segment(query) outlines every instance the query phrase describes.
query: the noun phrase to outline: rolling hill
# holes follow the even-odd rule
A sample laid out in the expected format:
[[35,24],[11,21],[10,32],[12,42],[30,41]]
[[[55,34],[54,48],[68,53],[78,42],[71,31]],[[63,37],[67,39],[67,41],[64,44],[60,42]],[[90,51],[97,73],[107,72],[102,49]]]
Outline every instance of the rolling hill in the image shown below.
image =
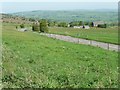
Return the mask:
[[115,22],[117,22],[118,18],[118,14],[116,10],[72,10],[66,11],[58,10],[60,11],[41,10],[38,10],[34,11],[26,11],[22,12],[12,13],[12,15],[22,16],[23,18],[23,16],[28,18],[41,19],[43,19],[41,18],[53,20],[60,21],[64,21],[68,22],[75,21],[81,21],[79,20],[86,21],[104,21],[108,23]]
[[0,22],[12,23],[23,24],[21,23],[30,24],[33,22],[28,18],[23,17],[19,16],[15,16],[10,14],[5,14],[1,13],[0,15],[1,17]]

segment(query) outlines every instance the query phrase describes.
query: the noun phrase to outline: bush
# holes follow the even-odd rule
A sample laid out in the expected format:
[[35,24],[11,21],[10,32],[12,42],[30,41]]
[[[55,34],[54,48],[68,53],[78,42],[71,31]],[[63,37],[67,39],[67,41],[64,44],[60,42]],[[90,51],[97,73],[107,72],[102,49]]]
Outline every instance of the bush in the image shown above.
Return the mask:
[[56,25],[55,24],[54,22],[48,22],[48,26],[52,27]]
[[20,28],[25,28],[24,24],[22,24],[21,23]]
[[18,29],[18,26],[16,26],[16,29]]
[[89,22],[89,26],[91,27],[95,26],[93,24],[93,22]]
[[29,18],[29,21],[33,21],[32,22],[36,20],[32,18]]
[[58,27],[67,27],[68,26],[67,23],[63,22],[62,22],[58,24]]
[[105,24],[99,24],[98,27],[101,28],[107,28],[107,25]]
[[89,25],[89,22],[84,22],[84,25]]
[[81,22],[76,21],[68,23],[70,24],[70,27],[79,26],[81,26],[79,25],[83,22],[79,21]]
[[83,21],[80,21],[79,24],[79,26],[82,26],[83,25]]

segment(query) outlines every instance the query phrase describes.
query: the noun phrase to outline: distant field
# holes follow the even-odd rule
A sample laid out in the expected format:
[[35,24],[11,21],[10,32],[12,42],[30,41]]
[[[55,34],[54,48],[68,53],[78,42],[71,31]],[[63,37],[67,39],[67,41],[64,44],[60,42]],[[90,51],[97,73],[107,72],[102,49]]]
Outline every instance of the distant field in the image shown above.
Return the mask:
[[[3,24],[3,29],[2,33],[3,35],[2,40],[3,46],[2,61],[3,65],[2,70],[3,68],[3,72],[2,78],[3,86],[7,88],[8,87],[16,88],[21,87],[44,88],[63,88],[67,87],[72,88],[95,88],[99,87],[103,88],[105,87],[114,88],[118,87],[118,72],[117,67],[118,57],[118,53],[116,52],[108,51],[100,48],[89,46],[76,44],[57,40],[36,34],[29,31],[30,32],[18,32],[15,28],[16,24]],[[51,28],[51,29],[55,32],[55,30]]]
[[60,28],[52,27],[50,28],[49,29],[49,33],[52,33],[65,35],[69,35],[74,37],[87,39],[99,41],[103,42],[107,42],[115,44],[118,44],[118,27],[104,28],[93,28],[86,30],[88,29],[81,29],[67,28]]

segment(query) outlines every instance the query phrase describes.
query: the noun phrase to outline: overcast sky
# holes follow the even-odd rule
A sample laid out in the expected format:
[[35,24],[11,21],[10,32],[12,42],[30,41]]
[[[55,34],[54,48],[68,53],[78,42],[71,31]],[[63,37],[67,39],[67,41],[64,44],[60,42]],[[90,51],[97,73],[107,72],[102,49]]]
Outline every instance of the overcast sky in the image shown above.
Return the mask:
[[0,0],[0,2],[118,2],[120,0]]
[[[116,9],[118,8],[118,4],[117,0],[116,1],[114,0],[109,0],[109,1],[108,3],[107,0],[104,0],[103,2],[97,2],[98,0],[97,1],[93,0],[92,1],[91,3],[91,0],[84,0],[84,3],[83,0],[79,1],[81,0],[78,1],[80,2],[76,2],[79,0],[69,0],[69,2],[61,2],[62,0],[61,1],[59,0],[58,1],[56,0],[58,2],[53,2],[54,0],[49,0],[49,3],[47,0],[43,0],[45,1],[43,2],[40,0],[38,1],[40,2],[35,2],[36,0],[32,0],[28,2],[24,2],[25,0],[23,2],[19,2],[23,0],[15,0],[18,2],[16,2],[13,0],[15,2],[10,1],[12,2],[7,2],[9,0],[3,0],[5,1],[1,3],[2,5],[2,10],[1,12],[7,13],[11,13],[25,11],[41,10],[73,10],[86,9],[90,10],[97,9]],[[35,1],[33,2],[31,1],[33,1]],[[106,1],[105,3],[104,1]]]

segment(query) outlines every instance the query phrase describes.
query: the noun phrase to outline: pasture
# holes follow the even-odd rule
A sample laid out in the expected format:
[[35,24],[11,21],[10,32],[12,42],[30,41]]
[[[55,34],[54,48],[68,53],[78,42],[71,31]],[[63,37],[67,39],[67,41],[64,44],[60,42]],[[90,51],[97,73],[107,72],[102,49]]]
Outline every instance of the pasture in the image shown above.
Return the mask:
[[99,41],[104,42],[115,44],[119,44],[118,41],[118,27],[114,27],[104,28],[95,28],[85,29],[81,29],[67,28],[62,28],[54,27],[50,27],[49,29],[49,33],[59,34],[72,36],[73,37],[82,38],[86,39]]
[[[55,39],[49,38],[45,36],[41,36],[30,31],[26,32],[20,32],[15,29],[16,24],[4,24],[3,22],[2,35],[2,45],[3,43],[2,50],[3,50],[2,55],[2,77],[3,87],[8,88],[6,87],[13,88],[23,88],[27,87],[36,88],[99,88],[117,88],[118,86],[118,54],[117,52],[109,51],[99,48],[85,45],[81,45],[68,42],[60,41]],[[65,35],[71,35],[75,36],[76,35],[78,30],[72,31],[74,30],[66,30],[66,28],[60,29],[55,31],[55,28],[51,28],[51,33],[65,34],[64,30],[68,33]],[[111,36],[109,31],[106,31],[107,34],[105,39],[99,39],[102,40],[108,41],[116,43],[117,41],[115,37],[116,37],[116,30],[113,32],[111,29]],[[90,29],[88,32],[91,37],[90,39],[95,38],[95,36],[99,36],[104,36],[104,34],[102,34],[103,30],[102,31],[98,30],[99,34],[101,31],[101,34],[99,35],[98,34],[96,30],[93,30],[93,36]],[[86,31],[80,30],[83,34],[83,39],[86,34],[84,33],[88,31]]]

